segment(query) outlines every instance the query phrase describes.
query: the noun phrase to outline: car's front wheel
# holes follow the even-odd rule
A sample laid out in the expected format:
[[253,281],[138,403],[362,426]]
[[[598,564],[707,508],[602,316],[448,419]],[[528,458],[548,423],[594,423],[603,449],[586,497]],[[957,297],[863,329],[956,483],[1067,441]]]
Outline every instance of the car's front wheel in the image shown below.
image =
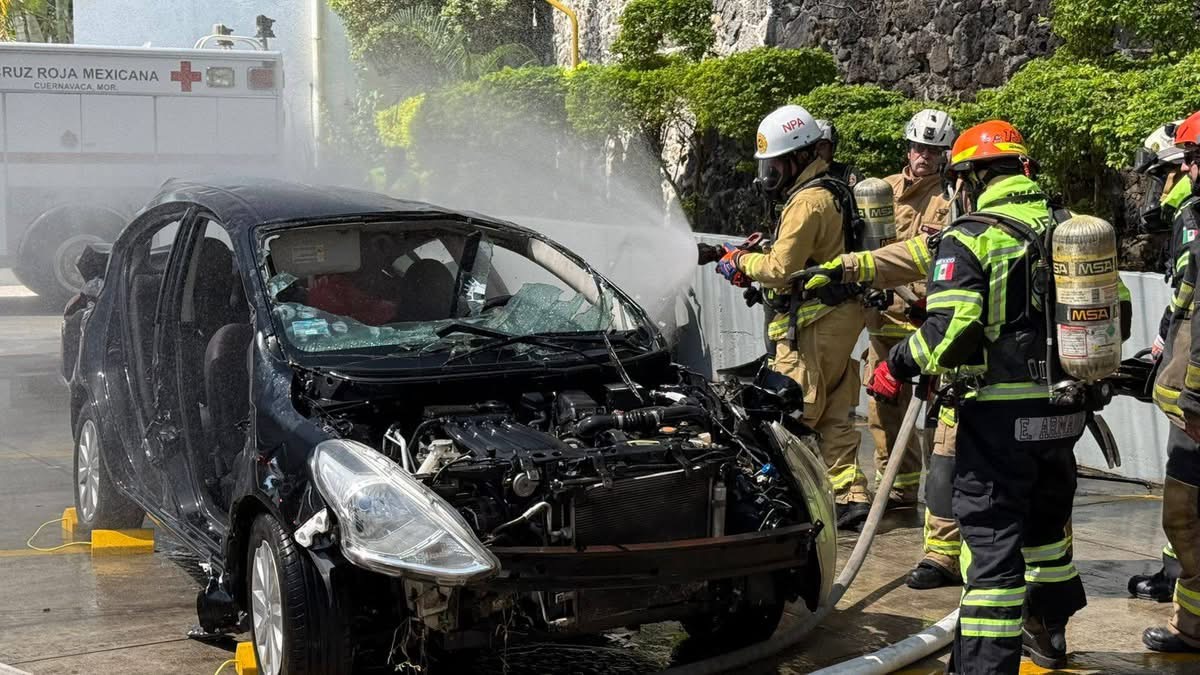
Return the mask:
[[259,672],[265,675],[288,675],[335,674],[351,672],[350,648],[344,622],[340,621],[329,601],[314,567],[274,517],[266,513],[258,515],[252,526],[246,551],[247,593],[253,641]]
[[93,408],[89,405],[84,407],[79,416],[75,432],[74,466],[75,484],[75,505],[79,528],[85,531],[96,529],[126,529],[139,527],[144,519],[144,511],[120,492],[108,473],[102,453],[103,439],[99,422]]

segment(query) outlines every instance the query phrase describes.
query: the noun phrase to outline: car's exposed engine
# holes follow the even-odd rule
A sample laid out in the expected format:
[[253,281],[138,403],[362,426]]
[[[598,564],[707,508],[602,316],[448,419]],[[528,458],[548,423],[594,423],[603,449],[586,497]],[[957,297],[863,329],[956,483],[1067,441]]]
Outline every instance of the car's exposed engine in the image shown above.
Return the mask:
[[331,431],[376,447],[425,481],[460,512],[485,544],[505,546],[628,544],[686,539],[769,529],[804,520],[803,505],[792,496],[768,454],[736,438],[714,392],[704,384],[663,386],[647,391],[611,383],[595,391],[524,392],[513,401],[489,400],[469,404],[427,406],[414,430],[398,424],[379,426],[376,419],[360,419],[350,412],[326,419]]
[[[490,591],[459,590],[458,613],[439,610],[452,604],[447,590],[419,623],[445,635],[487,634],[486,623],[506,615],[506,632],[588,632],[661,618],[681,618],[693,634],[727,637],[733,624],[759,638],[773,627],[785,600],[816,600],[813,585],[800,571],[811,561],[809,549],[795,551],[795,567],[729,579],[657,584],[651,579],[612,587],[543,591],[522,585],[521,553],[531,551],[584,551],[692,541],[814,524],[802,494],[779,450],[763,434],[763,414],[778,421],[782,407],[764,408],[762,398],[773,395],[762,387],[738,385],[716,386],[680,370],[674,383],[645,387],[616,383],[554,391],[526,391],[469,403],[425,405],[419,419],[388,421],[378,401],[313,405],[310,412],[329,434],[371,445],[419,479],[459,513],[479,540],[506,562]],[[415,614],[432,586],[405,581]],[[323,393],[317,385],[306,399],[315,404]],[[464,597],[474,598],[474,610],[464,612]],[[509,566],[505,553],[517,555]]]

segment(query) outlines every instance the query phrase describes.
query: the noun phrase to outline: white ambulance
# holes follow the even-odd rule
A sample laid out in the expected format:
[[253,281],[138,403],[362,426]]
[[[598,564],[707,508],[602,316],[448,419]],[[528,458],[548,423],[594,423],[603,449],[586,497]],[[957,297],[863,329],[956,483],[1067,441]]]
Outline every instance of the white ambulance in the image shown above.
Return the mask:
[[39,295],[58,300],[73,294],[82,282],[74,262],[87,243],[112,240],[132,215],[166,179],[224,175],[277,175],[281,173],[284,118],[281,96],[283,72],[279,52],[267,51],[266,40],[215,34],[198,42],[195,49],[176,49],[9,43],[0,43],[0,149],[4,165],[0,178],[0,267],[11,267],[19,280]]

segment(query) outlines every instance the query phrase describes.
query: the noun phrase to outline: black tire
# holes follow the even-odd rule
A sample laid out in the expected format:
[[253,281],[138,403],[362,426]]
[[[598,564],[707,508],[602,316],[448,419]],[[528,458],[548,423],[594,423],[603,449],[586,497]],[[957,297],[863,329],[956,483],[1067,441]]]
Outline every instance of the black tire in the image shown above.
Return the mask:
[[[348,630],[330,601],[323,582],[304,552],[283,529],[274,517],[265,513],[257,516],[251,528],[245,559],[246,606],[250,618],[251,630],[258,672],[264,675],[339,675],[352,672],[351,650]],[[272,628],[263,622],[261,594],[256,600],[256,591],[270,591],[269,586],[255,588],[261,577],[255,574],[256,556],[262,546],[266,546],[278,580],[278,595],[281,624],[280,646],[276,657],[265,653],[264,643],[259,643],[259,634]],[[277,658],[277,665],[270,661]]]
[[734,612],[696,618],[683,621],[683,625],[690,638],[715,650],[722,651],[743,647],[770,638],[780,623],[784,608],[784,602],[771,603],[746,607]]
[[126,224],[126,217],[107,208],[81,205],[63,205],[51,209],[36,218],[23,235],[18,248],[18,256],[13,272],[22,283],[46,300],[60,305],[76,293],[81,282],[74,263],[86,245],[93,242],[113,242]]
[[87,403],[79,413],[74,434],[75,444],[73,455],[74,499],[79,529],[86,532],[96,529],[128,529],[141,527],[145,514],[141,507],[124,495],[112,480],[107,469],[103,451],[105,438],[102,426],[91,405]]

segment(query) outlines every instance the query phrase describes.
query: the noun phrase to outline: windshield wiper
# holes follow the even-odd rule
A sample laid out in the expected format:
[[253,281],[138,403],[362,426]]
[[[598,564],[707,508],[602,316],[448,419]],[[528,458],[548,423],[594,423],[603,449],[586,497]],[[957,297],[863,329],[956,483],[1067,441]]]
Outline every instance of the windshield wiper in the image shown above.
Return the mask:
[[528,344],[576,354],[593,361],[593,356],[577,348],[557,342],[546,337],[534,334],[524,334],[522,335],[505,335],[489,342],[452,356],[446,359],[443,365],[448,365],[456,361],[487,351],[514,344]]
[[458,333],[462,333],[485,337],[501,339],[512,337],[509,333],[461,321],[455,321],[436,329],[435,334],[440,338],[444,338],[451,334]]

